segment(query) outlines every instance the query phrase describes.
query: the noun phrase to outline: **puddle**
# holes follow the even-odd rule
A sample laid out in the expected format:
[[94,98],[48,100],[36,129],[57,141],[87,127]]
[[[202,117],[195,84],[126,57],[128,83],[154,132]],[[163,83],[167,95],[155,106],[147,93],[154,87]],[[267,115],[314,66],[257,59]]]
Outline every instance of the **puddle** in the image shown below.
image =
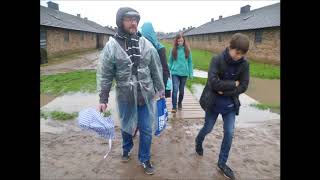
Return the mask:
[[268,79],[252,78],[251,76],[249,86],[246,92],[246,94],[247,94],[262,103],[267,104],[280,104],[280,80],[274,79],[272,80]]
[[[86,108],[91,107],[95,107],[98,103],[99,98],[98,94],[94,93],[82,93],[79,92],[71,94],[66,94],[62,96],[57,97],[53,100],[52,100],[41,108],[41,110],[46,111],[55,111],[53,110],[61,111],[69,113],[78,112]],[[268,109],[269,110],[261,110],[249,105],[254,103],[258,103],[260,102],[252,98],[246,94],[241,94],[239,97],[242,105],[240,109],[240,114],[236,118],[236,126],[249,126],[254,125],[265,122],[271,120],[280,120],[280,115],[272,112]],[[110,97],[108,107],[111,111],[113,119],[115,119],[115,125],[120,127],[120,123],[117,119],[119,120],[115,101],[115,92],[113,87],[110,93]],[[203,90],[204,86],[200,84],[193,84],[192,87],[193,94],[198,101]],[[217,118],[222,119],[221,114]],[[171,125],[166,128],[170,129]]]
[[[255,103],[259,103],[258,101],[252,98],[246,94],[241,94],[239,97],[241,102],[241,106],[239,114],[240,115],[236,117],[236,125],[243,126],[247,126],[254,125],[258,123],[265,122],[269,120],[279,119],[280,121],[280,115],[276,113],[271,112],[268,108],[268,110],[261,110],[251,106],[249,105]],[[199,84],[193,84],[192,87],[193,95],[197,98],[195,99],[199,100],[204,87],[203,85]],[[219,114],[218,119],[222,119],[221,114],[220,116]]]
[[[280,80],[278,79],[265,79],[250,77],[250,81],[248,89],[247,88],[246,94],[262,103],[267,104],[279,105],[280,103]],[[202,70],[194,69],[194,76],[197,77],[203,78],[207,78],[207,72]]]
[[54,100],[56,97],[56,96],[45,94],[40,94],[40,107],[42,107]]
[[[76,93],[72,93],[57,97],[52,101],[41,108],[42,111],[62,111],[67,113],[80,112],[80,111],[89,107],[95,107],[98,105],[99,99],[99,95],[95,93],[86,93],[78,92]],[[118,115],[115,102],[115,92],[113,87],[110,93],[108,108],[107,109],[111,111],[113,119],[118,119]],[[116,126],[119,126],[119,121],[116,120],[115,123]]]
[[200,70],[196,69],[193,69],[193,76],[203,78],[207,78],[208,77],[208,73],[205,71]]

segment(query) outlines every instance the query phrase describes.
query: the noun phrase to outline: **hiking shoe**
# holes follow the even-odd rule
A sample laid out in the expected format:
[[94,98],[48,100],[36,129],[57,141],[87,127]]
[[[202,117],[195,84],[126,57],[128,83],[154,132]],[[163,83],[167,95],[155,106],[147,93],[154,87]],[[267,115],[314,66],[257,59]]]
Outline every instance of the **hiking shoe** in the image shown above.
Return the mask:
[[175,109],[174,107],[171,111],[172,113],[176,113],[177,111],[176,107]]
[[196,139],[195,141],[195,149],[198,155],[203,156],[203,151],[202,144],[197,143]]
[[218,164],[219,169],[223,172],[224,176],[230,179],[234,180],[235,178],[234,174],[230,167],[229,167],[225,164]]
[[155,170],[150,161],[149,159],[148,161],[147,161],[143,163],[141,163],[142,167],[144,168],[144,172],[149,175],[150,175],[154,174]]
[[178,106],[178,110],[181,110],[182,108],[182,103],[179,103]]
[[130,154],[131,153],[127,152],[124,151],[122,155],[121,160],[123,162],[128,162],[130,159]]

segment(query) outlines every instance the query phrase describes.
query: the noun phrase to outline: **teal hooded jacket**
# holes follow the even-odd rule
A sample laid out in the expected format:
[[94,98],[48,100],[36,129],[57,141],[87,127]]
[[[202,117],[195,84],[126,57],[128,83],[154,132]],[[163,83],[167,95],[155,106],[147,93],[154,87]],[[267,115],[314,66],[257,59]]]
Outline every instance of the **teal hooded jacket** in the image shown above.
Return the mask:
[[172,49],[170,50],[169,63],[169,68],[172,75],[184,76],[188,76],[189,78],[193,78],[193,70],[192,55],[190,50],[189,56],[186,60],[185,55],[184,46],[178,46],[177,49],[177,58],[175,61],[172,53]]

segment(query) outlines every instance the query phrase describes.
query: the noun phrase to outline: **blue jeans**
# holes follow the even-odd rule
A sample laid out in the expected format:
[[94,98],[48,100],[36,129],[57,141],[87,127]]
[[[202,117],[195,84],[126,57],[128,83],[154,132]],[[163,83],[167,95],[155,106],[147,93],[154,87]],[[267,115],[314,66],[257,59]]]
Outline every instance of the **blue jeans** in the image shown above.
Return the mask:
[[[225,164],[227,161],[232,142],[234,130],[234,125],[235,121],[236,111],[232,111],[225,114],[222,114],[223,120],[223,124],[224,134],[221,146],[219,157],[218,164]],[[203,127],[200,131],[196,138],[196,143],[201,145],[204,140],[206,135],[211,132],[213,128],[219,114],[219,113],[212,111],[210,112],[206,112],[205,115],[205,122]]]
[[[139,147],[138,158],[141,163],[146,162],[144,161],[150,160],[151,155],[150,150],[151,150],[152,134],[152,123],[150,114],[146,104],[145,104],[141,106],[138,106],[138,128],[140,133],[139,138]],[[133,145],[132,135],[122,130],[121,131],[123,141],[122,146],[124,152],[130,152],[133,147],[134,143]],[[120,110],[120,115],[121,117],[121,113],[125,113],[127,108],[120,105],[119,112]]]
[[184,94],[184,90],[187,79],[187,76],[184,76],[172,75],[172,82],[173,88],[172,97],[172,101],[173,109],[175,109],[177,108],[177,95],[179,89],[179,101],[178,103],[182,103],[183,98]]

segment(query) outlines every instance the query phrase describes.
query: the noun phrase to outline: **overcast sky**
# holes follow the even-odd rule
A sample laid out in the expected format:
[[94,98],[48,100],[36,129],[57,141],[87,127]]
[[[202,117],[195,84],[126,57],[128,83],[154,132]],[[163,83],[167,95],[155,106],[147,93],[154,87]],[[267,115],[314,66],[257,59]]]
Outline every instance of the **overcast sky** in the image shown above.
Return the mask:
[[[134,8],[140,13],[141,17],[139,28],[144,22],[148,21],[152,22],[156,32],[174,32],[185,27],[194,26],[192,27],[197,27],[207,22],[213,17],[216,21],[221,14],[224,18],[225,17],[241,13],[239,8],[246,5],[250,5],[252,10],[265,6],[280,2],[280,0],[276,0],[262,1],[258,0],[252,1],[178,1],[122,1],[87,1],[65,0],[53,0],[51,1],[59,4],[59,10],[66,13],[74,15],[81,14],[81,17],[86,17],[90,20],[94,21],[99,24],[105,26],[116,26],[116,13],[119,8],[126,6]],[[47,7],[48,0],[41,0],[40,4]]]

